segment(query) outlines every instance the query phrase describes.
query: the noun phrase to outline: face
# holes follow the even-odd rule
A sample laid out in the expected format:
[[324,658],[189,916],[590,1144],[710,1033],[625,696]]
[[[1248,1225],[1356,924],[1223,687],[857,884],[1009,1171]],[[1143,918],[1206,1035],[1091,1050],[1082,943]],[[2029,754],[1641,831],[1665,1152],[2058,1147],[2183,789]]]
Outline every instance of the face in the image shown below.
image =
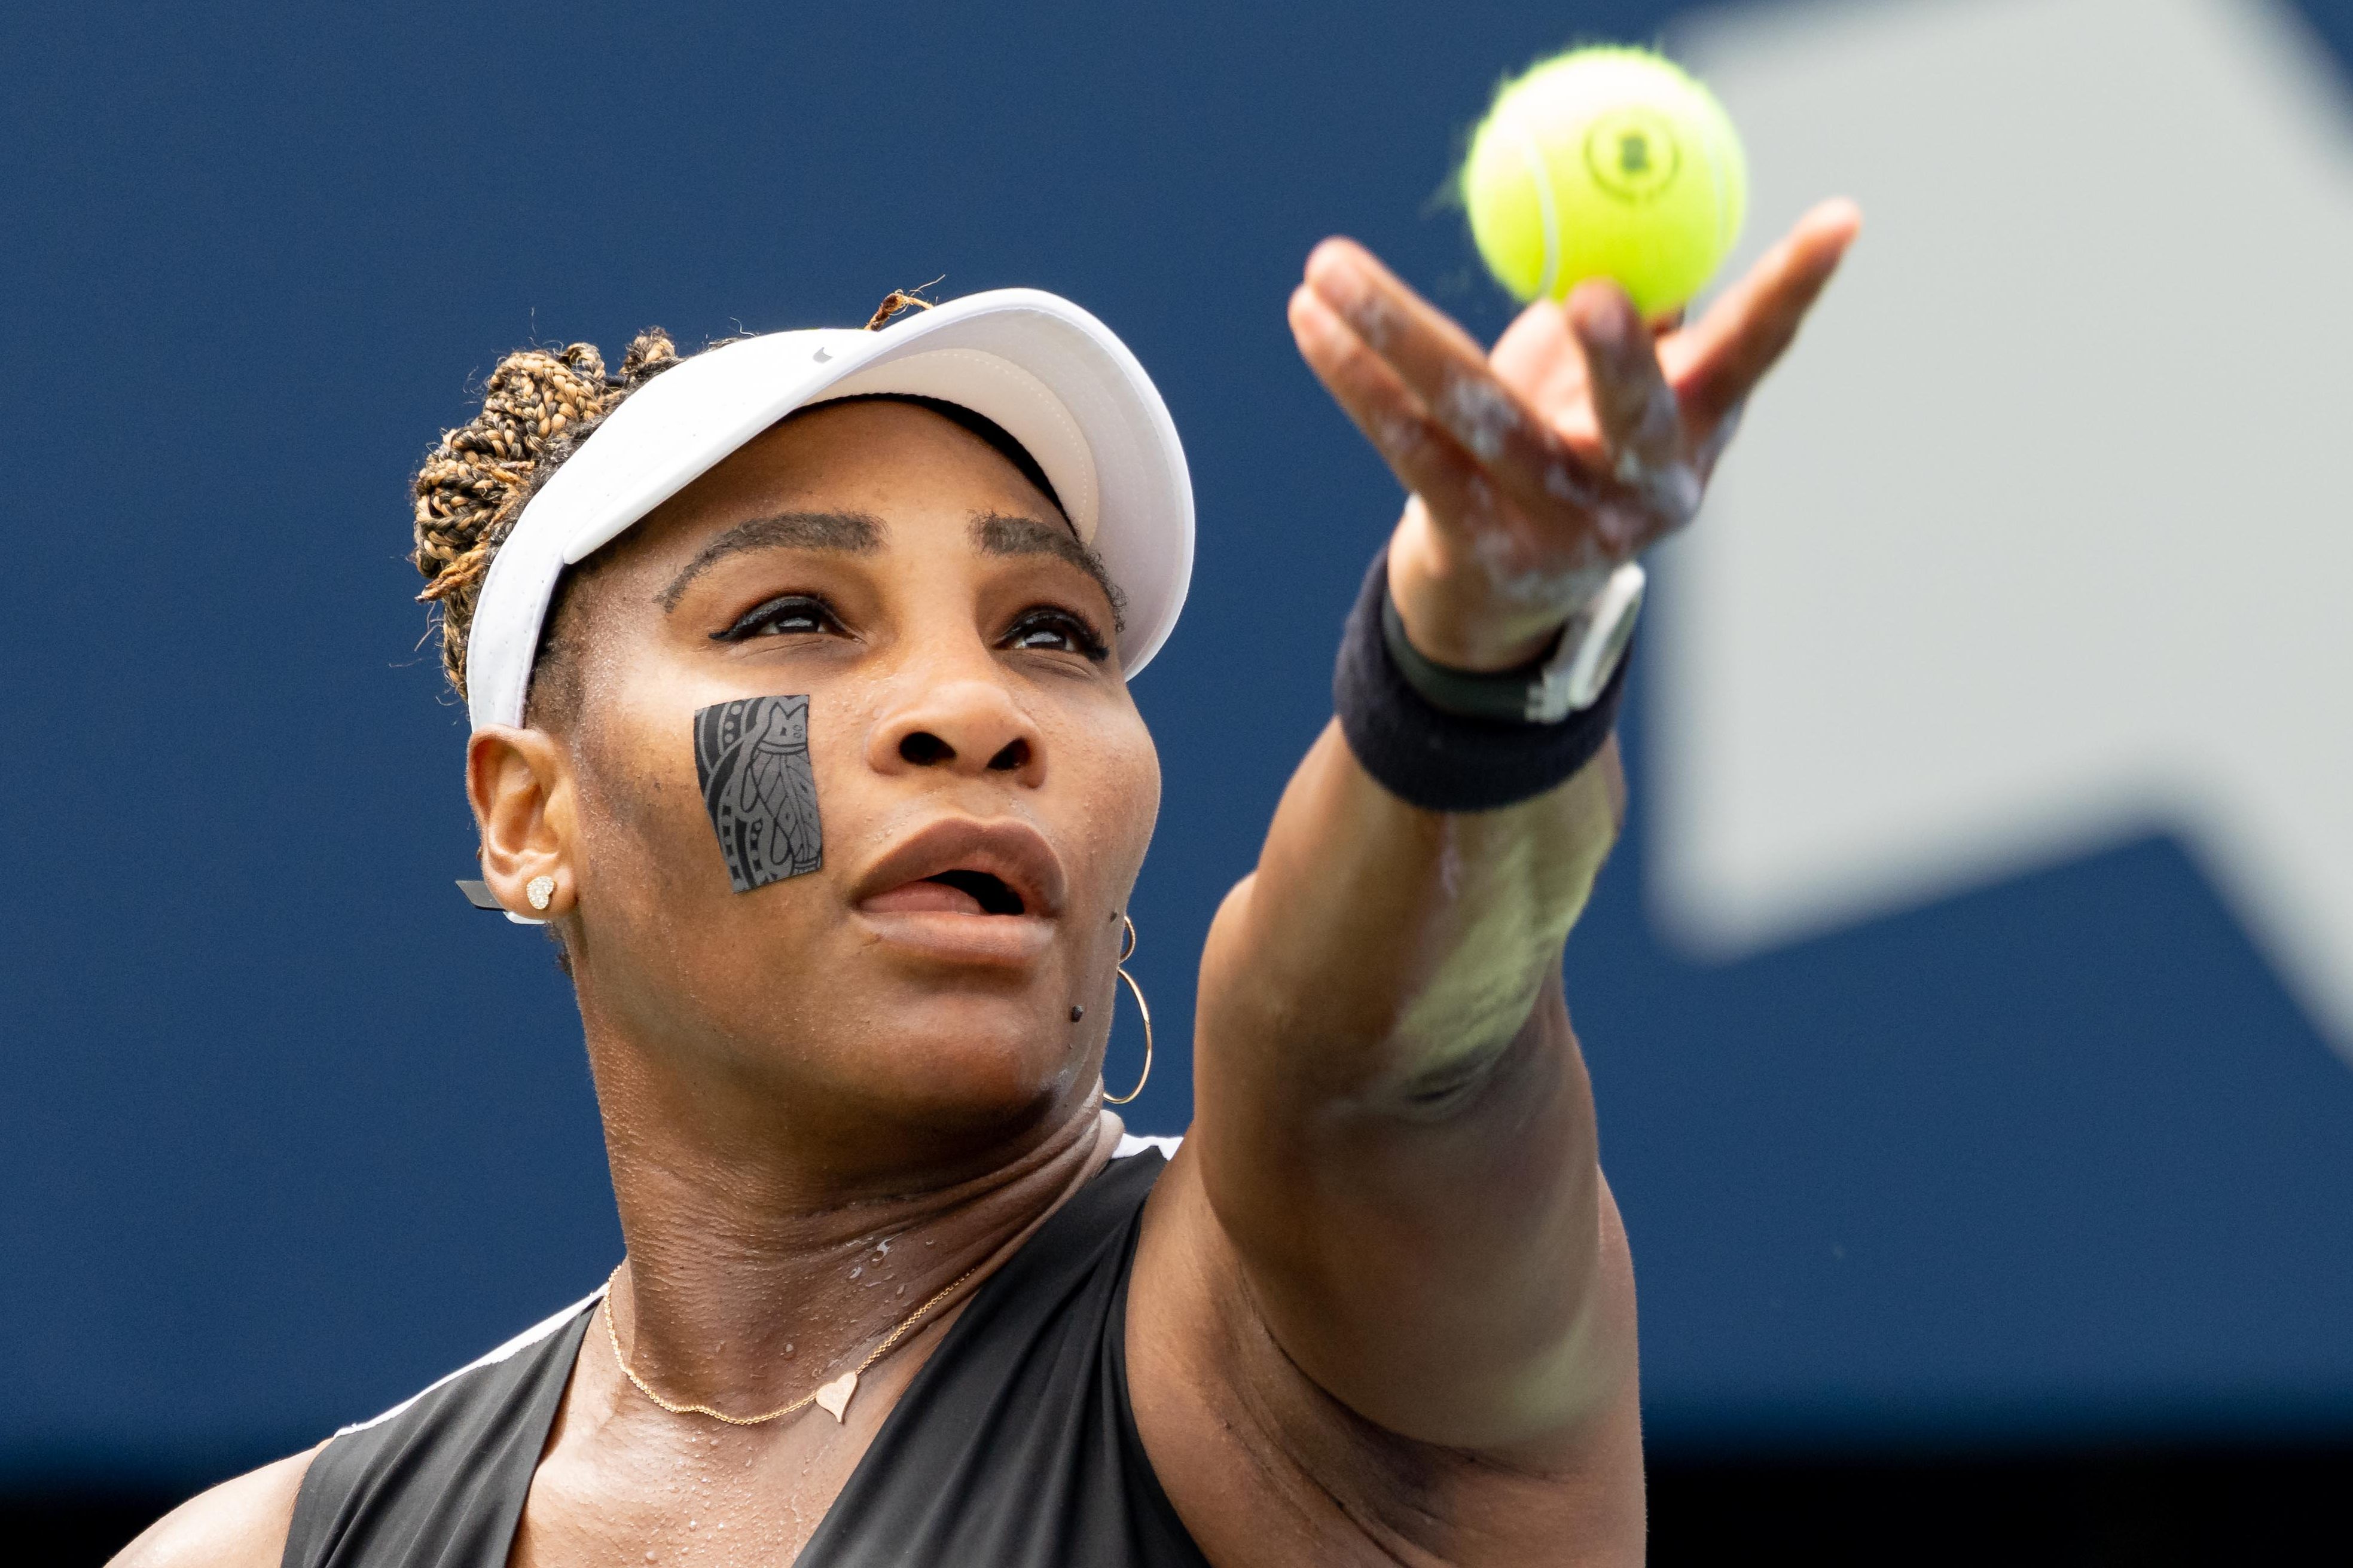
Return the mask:
[[[565,715],[546,731],[488,731],[475,739],[469,773],[491,867],[522,879],[547,869],[593,1043],[600,1027],[672,1065],[731,1079],[827,1124],[955,1138],[1084,1105],[1095,1085],[1124,909],[1157,812],[1157,760],[1117,664],[1112,605],[1057,509],[993,448],[936,415],[909,404],[820,405],[749,444],[623,537],[578,584],[563,614]],[[806,693],[807,748],[822,834],[822,868],[737,893],[697,776],[695,715],[716,703]]]

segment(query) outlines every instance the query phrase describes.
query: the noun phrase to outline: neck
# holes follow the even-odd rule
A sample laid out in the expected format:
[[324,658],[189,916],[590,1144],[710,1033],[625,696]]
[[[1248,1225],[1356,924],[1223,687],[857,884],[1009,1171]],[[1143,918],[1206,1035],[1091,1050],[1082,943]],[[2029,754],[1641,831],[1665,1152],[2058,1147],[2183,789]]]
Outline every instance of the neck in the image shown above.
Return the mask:
[[[667,1397],[747,1415],[785,1404],[846,1371],[925,1302],[968,1273],[973,1279],[926,1315],[937,1320],[1108,1159],[1120,1125],[1088,1095],[1052,1103],[979,1145],[955,1139],[946,1158],[888,1160],[871,1147],[845,1161],[842,1141],[802,1129],[775,1094],[667,1068],[659,1055],[614,1037],[590,1020],[589,1041],[628,1258],[613,1283],[612,1319],[631,1367]],[[912,1136],[898,1140],[900,1153],[944,1142]]]

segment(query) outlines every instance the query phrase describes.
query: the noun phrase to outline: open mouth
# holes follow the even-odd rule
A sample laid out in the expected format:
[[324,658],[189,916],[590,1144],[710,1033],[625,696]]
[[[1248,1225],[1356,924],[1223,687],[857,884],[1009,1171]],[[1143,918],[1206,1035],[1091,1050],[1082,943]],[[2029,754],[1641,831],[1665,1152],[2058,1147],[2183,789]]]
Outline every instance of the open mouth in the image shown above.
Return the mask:
[[863,900],[860,906],[871,913],[903,914],[951,914],[971,916],[1018,916],[1029,912],[1027,901],[1013,886],[996,874],[968,868],[955,868],[905,883]]
[[958,912],[975,912],[989,915],[1018,915],[1026,912],[1026,905],[1018,893],[997,875],[984,871],[959,868],[942,872],[923,880],[961,893],[977,906],[976,910]]
[[870,917],[957,916],[1001,918],[892,926],[895,940],[933,945],[979,942],[984,948],[1023,951],[1050,938],[1061,909],[1065,876],[1052,847],[1037,830],[1017,820],[948,817],[909,834],[857,876],[852,891],[853,905]]

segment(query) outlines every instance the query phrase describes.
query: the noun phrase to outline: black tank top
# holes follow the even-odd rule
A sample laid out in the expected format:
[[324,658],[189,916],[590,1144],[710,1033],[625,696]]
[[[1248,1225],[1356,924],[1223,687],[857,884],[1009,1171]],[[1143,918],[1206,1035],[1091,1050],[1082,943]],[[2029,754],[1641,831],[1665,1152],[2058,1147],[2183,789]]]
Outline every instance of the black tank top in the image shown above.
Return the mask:
[[[1159,1484],[1137,1434],[1129,1396],[1123,1341],[1129,1276],[1145,1200],[1166,1163],[1156,1150],[1119,1157],[1054,1214],[977,1291],[906,1389],[797,1560],[797,1568],[908,1568],[971,1563],[998,1568],[1208,1568]],[[528,1490],[600,1292],[365,1426],[342,1432],[317,1455],[302,1482],[282,1562],[290,1568],[504,1568]]]

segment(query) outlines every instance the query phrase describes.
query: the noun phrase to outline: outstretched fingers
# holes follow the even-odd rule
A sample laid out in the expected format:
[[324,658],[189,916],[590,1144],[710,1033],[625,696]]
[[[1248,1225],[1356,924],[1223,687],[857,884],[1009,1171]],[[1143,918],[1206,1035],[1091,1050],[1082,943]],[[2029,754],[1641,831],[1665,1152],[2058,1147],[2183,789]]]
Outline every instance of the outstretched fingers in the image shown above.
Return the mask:
[[1311,367],[1444,531],[1515,515],[1538,525],[1526,542],[1599,561],[1623,561],[1689,521],[1746,397],[1788,346],[1861,226],[1853,204],[1835,200],[1814,208],[1699,321],[1657,339],[1620,288],[1604,280],[1581,283],[1560,311],[1524,315],[1491,358],[1456,323],[1421,299],[1359,245],[1335,238],[1317,246],[1290,304],[1291,326]]
[[1664,351],[1692,440],[1711,451],[1721,447],[1717,435],[1793,341],[1804,318],[1861,228],[1861,213],[1852,202],[1836,198],[1816,205],[1737,282],[1726,290],[1699,321],[1674,336]]
[[1472,516],[1489,506],[1475,458],[1447,433],[1392,368],[1313,288],[1302,283],[1291,298],[1288,318],[1300,351],[1314,374],[1409,489],[1423,498],[1425,504],[1450,516]]
[[1622,289],[1607,280],[1588,280],[1574,289],[1566,304],[1566,316],[1586,363],[1592,406],[1610,467],[1610,476],[1634,505],[1606,508],[1600,521],[1618,523],[1630,536],[1606,541],[1616,554],[1630,554],[1651,540],[1686,523],[1698,509],[1702,486],[1687,444],[1683,418],[1660,362],[1654,339]]
[[[1329,239],[1315,247],[1307,263],[1304,289],[1376,354],[1455,446],[1468,452],[1499,489],[1536,514],[1585,500],[1590,486],[1567,446],[1495,374],[1484,352],[1460,327],[1413,292],[1361,247],[1344,239]],[[1424,492],[1424,500],[1437,506],[1440,498]]]

